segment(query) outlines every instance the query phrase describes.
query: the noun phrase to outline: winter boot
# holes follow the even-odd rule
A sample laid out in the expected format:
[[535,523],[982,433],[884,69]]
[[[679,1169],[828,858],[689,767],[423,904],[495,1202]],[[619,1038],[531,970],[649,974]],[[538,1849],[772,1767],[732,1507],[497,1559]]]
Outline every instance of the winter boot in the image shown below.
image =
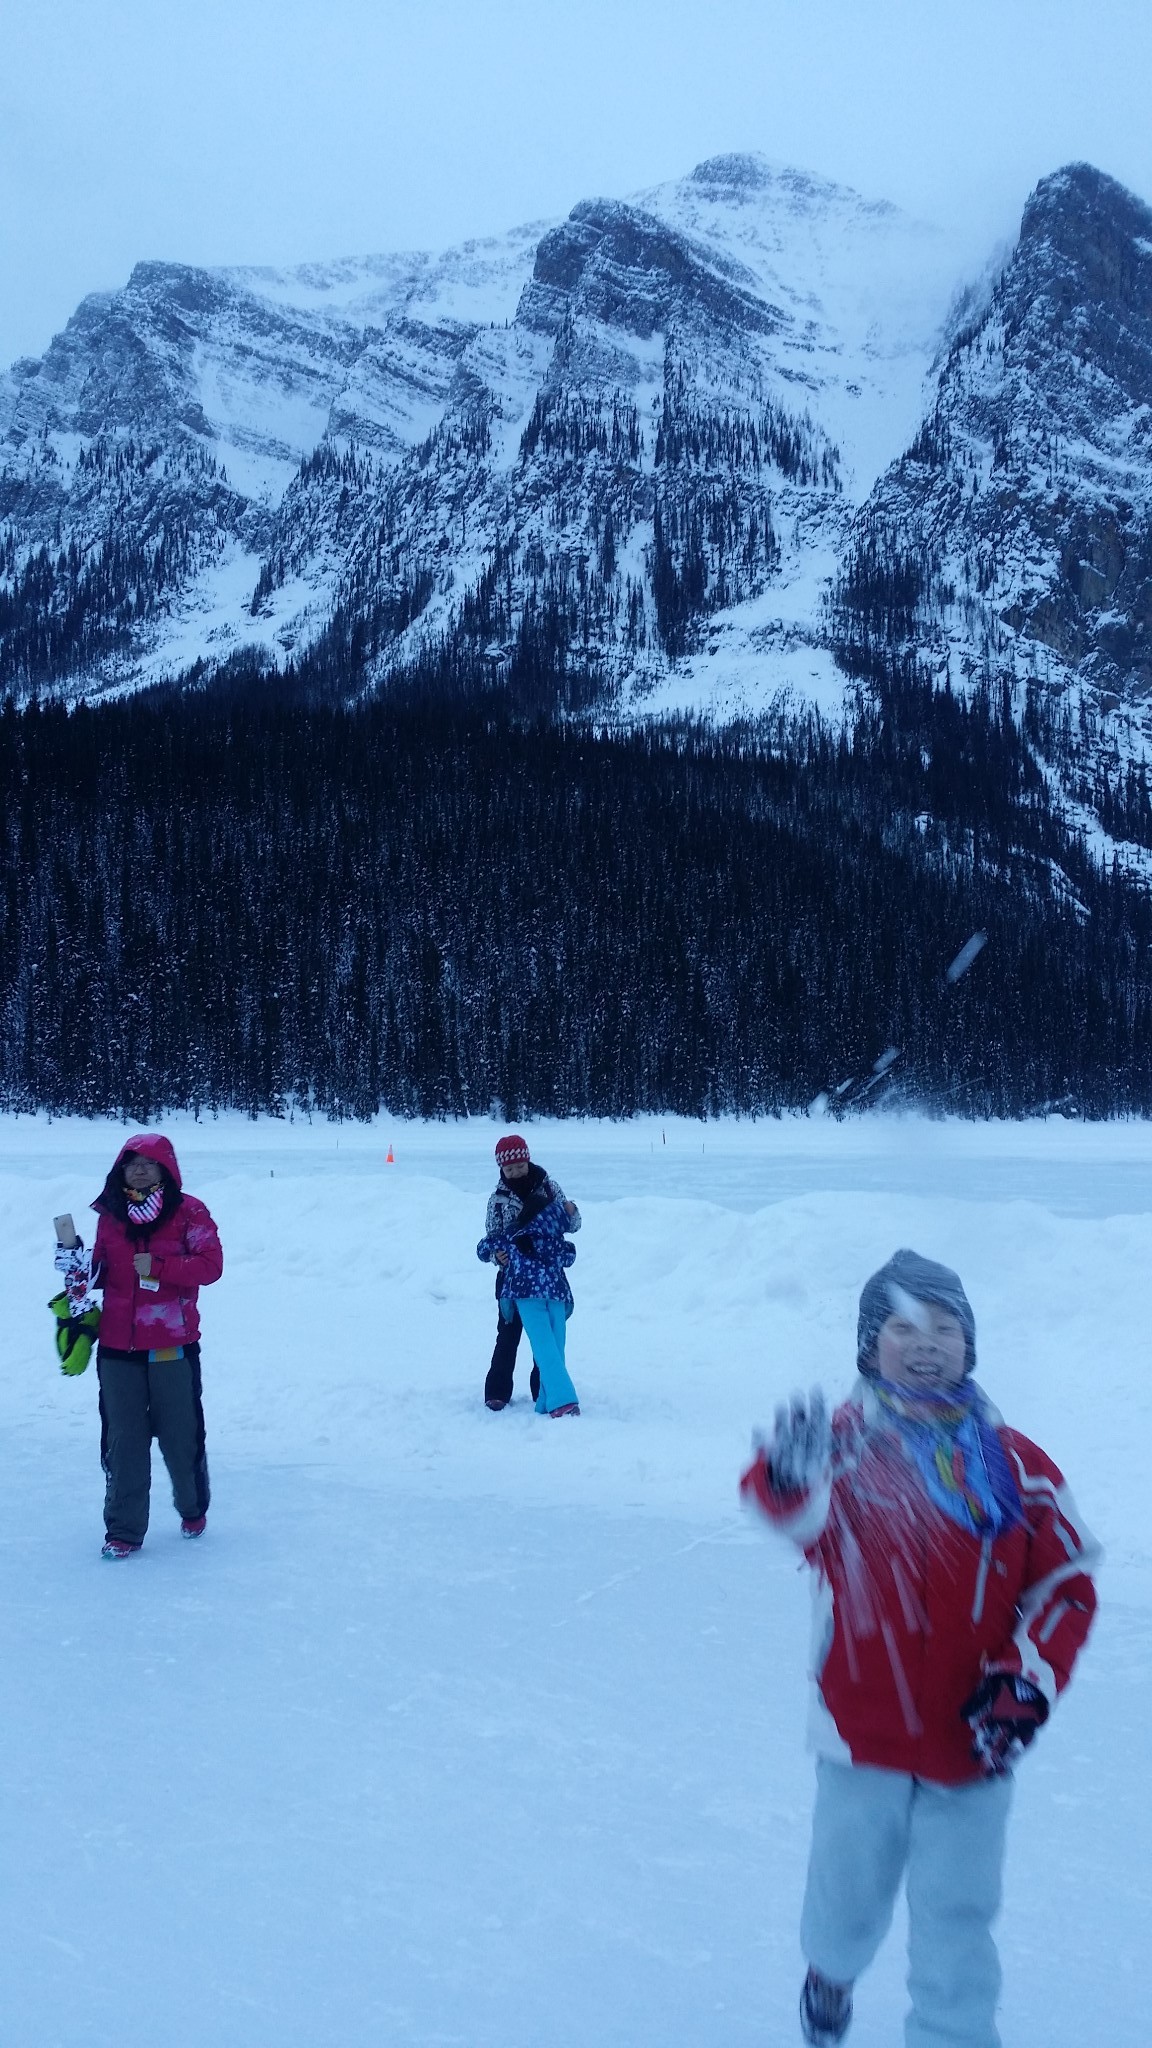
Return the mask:
[[846,2036],[852,2017],[852,2003],[851,1986],[834,1984],[810,1966],[802,1991],[800,2003],[801,2026],[805,2041],[813,2048],[829,2048],[829,2044],[839,2043]]
[[577,1416],[581,1413],[578,1402],[570,1402],[548,1412],[551,1419],[567,1416]]
[[195,1518],[184,1518],[181,1522],[181,1531],[184,1538],[193,1539],[200,1537],[205,1533],[206,1525],[206,1517],[202,1515]]
[[143,1545],[108,1537],[102,1547],[101,1555],[106,1559],[118,1561],[133,1556],[140,1551]]

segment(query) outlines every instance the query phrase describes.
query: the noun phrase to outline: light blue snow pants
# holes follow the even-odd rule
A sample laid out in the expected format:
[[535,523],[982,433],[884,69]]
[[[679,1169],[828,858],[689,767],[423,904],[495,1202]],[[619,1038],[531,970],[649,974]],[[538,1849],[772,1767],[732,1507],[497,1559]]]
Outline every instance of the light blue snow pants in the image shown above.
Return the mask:
[[851,1984],[873,1959],[888,1930],[902,1878],[906,1883],[909,1917],[909,2012],[905,2025],[906,2048],[1001,2048],[995,2017],[1002,1973],[990,1927],[999,1909],[1006,1826],[1012,1791],[1010,1775],[954,1787],[929,1783],[901,1773],[819,1759],[809,1872],[801,1922],[801,1943],[807,1961],[834,1983]]
[[537,1413],[551,1412],[579,1399],[565,1364],[566,1312],[562,1301],[523,1297],[516,1302],[540,1375],[540,1390],[535,1404]]

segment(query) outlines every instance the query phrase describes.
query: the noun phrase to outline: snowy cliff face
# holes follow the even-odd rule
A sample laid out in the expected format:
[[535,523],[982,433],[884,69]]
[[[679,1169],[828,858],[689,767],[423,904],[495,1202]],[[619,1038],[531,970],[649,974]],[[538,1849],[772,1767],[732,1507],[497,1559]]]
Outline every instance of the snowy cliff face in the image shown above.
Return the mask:
[[89,689],[147,679],[254,644],[278,662],[314,641],[334,612],[380,676],[435,651],[482,673],[517,662],[643,693],[704,645],[706,621],[752,650],[814,645],[815,594],[839,558],[851,510],[912,433],[955,270],[943,241],[887,207],[751,157],[726,157],[630,203],[591,201],[546,233],[538,226],[441,256],[383,257],[284,272],[140,265],[123,292],[87,299],[40,363],[19,363],[0,386],[0,663],[8,688],[55,681]]
[[987,675],[1090,698],[1111,710],[1139,712],[1152,695],[1152,212],[1109,178],[1079,164],[1042,181],[1025,209],[1019,244],[983,307],[956,334],[940,368],[934,402],[907,453],[881,479],[860,516],[848,555],[844,619],[847,632],[905,638],[949,664],[957,678]]

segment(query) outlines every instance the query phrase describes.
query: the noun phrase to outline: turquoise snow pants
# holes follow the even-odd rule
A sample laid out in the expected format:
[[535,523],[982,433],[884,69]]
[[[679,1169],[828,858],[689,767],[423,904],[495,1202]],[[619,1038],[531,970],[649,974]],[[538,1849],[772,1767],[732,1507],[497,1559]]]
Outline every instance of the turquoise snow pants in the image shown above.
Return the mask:
[[902,1879],[906,1884],[909,1921],[909,2012],[905,2025],[905,2048],[1001,2048],[994,2017],[1002,1978],[991,1927],[1000,1905],[1006,1824],[1013,1789],[1010,1775],[957,1786],[937,1785],[898,1772],[819,1759],[809,1872],[801,1923],[801,1943],[807,1961],[834,1983],[851,1984],[873,1959],[889,1927]]
[[578,1398],[565,1364],[566,1315],[562,1301],[522,1297],[516,1303],[540,1376],[540,1390],[535,1404],[537,1412],[548,1413],[577,1402]]

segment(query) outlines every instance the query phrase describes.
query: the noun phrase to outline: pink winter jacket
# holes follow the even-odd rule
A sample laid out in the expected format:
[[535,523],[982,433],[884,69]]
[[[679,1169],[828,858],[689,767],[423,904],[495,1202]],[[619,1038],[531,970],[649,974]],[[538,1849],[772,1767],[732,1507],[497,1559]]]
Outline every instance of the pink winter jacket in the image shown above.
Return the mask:
[[[149,1230],[138,1230],[109,1211],[107,1187],[92,1205],[100,1217],[93,1254],[93,1268],[97,1286],[104,1288],[99,1337],[101,1345],[123,1351],[163,1349],[198,1340],[200,1327],[196,1304],[199,1287],[216,1281],[223,1271],[223,1255],[215,1223],[203,1202],[181,1193],[178,1206]],[[113,1176],[127,1152],[145,1155],[167,1171],[177,1191],[181,1190],[181,1176],[173,1146],[164,1135],[149,1134],[130,1137],[117,1156]],[[149,1278],[160,1282],[157,1291],[143,1286],[134,1269],[134,1255],[147,1250],[153,1263]]]

